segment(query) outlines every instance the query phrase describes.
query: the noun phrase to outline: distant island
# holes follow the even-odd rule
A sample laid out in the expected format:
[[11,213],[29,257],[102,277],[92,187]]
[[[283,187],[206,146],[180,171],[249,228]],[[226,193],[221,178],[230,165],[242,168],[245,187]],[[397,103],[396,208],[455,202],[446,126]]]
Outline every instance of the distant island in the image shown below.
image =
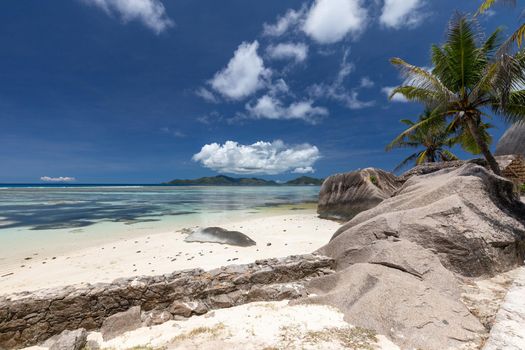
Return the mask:
[[323,183],[324,179],[319,179],[306,176],[302,176],[284,183],[279,183],[275,181],[256,178],[235,178],[222,175],[210,177],[205,177],[189,180],[176,179],[166,183],[167,185],[182,186],[310,186],[314,185],[319,186]]

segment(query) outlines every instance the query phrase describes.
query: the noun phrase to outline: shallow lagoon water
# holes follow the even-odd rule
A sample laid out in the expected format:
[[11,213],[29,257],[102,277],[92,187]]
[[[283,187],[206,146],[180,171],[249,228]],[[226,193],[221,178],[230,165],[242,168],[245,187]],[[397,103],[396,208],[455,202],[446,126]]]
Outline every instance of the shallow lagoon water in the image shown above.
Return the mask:
[[33,187],[23,186],[9,187],[0,185],[0,263],[8,261],[10,255],[20,254],[20,250],[35,254],[51,249],[57,252],[77,247],[81,241],[87,246],[118,239],[179,229],[183,227],[211,225],[222,222],[246,218],[251,216],[268,215],[279,206],[288,205],[287,210],[293,210],[303,206],[293,205],[317,201],[319,186],[284,187],[185,187],[163,186],[105,186],[101,187],[57,186]]

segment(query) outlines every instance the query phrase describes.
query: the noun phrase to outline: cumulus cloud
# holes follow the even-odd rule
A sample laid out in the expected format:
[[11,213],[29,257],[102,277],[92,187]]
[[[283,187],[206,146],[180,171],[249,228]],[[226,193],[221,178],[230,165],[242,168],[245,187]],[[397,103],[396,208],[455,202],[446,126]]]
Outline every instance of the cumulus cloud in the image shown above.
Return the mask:
[[[395,94],[390,100],[394,102],[400,102],[402,103],[409,102],[404,96],[398,93],[399,94]],[[384,87],[380,90],[388,97],[390,97],[395,87]]]
[[349,34],[356,35],[360,34],[365,27],[368,19],[368,12],[362,5],[362,0],[316,0],[308,12],[305,19],[302,30],[313,39],[319,43],[324,44],[329,44],[337,42],[343,39]]
[[55,177],[43,176],[39,179],[42,181],[47,182],[72,182],[77,180],[73,177]]
[[259,45],[258,40],[251,43],[243,42],[235,52],[233,57],[225,68],[217,73],[210,82],[213,89],[225,97],[235,100],[239,100],[249,96],[264,86],[267,78],[271,75],[271,71],[265,68],[263,60],[258,54]]
[[282,102],[277,97],[268,95],[264,95],[257,100],[254,104],[247,104],[246,107],[250,117],[257,119],[291,120],[296,119],[302,120],[314,124],[322,117],[328,115],[328,111],[326,108],[322,107],[313,106],[313,101],[303,101],[291,103],[289,106],[284,106]]
[[297,25],[301,20],[304,14],[304,8],[298,11],[294,10],[288,10],[286,14],[282,16],[277,19],[276,23],[272,24],[265,23],[263,27],[263,35],[268,36],[280,36],[284,34],[293,27]]
[[385,0],[379,20],[384,26],[391,28],[398,29],[402,27],[414,27],[421,23],[426,15],[421,10],[424,4],[424,0]]
[[315,171],[313,168],[314,167],[307,166],[309,167],[300,167],[293,170],[292,173],[304,174],[316,172]]
[[120,17],[124,23],[135,20],[142,22],[146,26],[158,34],[171,27],[175,24],[173,22],[167,15],[163,3],[158,0],[81,0],[85,3],[99,8],[109,15],[116,15]]
[[289,146],[280,140],[270,142],[266,142],[260,141],[250,145],[243,145],[233,141],[228,141],[223,144],[215,143],[204,145],[199,153],[195,154],[192,159],[200,163],[205,167],[213,170],[219,172],[239,174],[262,174],[275,175],[290,171],[300,171],[313,170],[312,166],[320,157],[320,153],[317,147],[309,144],[305,144]]
[[268,57],[278,60],[283,59],[292,59],[296,62],[300,62],[304,61],[307,57],[308,53],[308,45],[301,43],[282,43],[275,45],[270,45],[266,50]]

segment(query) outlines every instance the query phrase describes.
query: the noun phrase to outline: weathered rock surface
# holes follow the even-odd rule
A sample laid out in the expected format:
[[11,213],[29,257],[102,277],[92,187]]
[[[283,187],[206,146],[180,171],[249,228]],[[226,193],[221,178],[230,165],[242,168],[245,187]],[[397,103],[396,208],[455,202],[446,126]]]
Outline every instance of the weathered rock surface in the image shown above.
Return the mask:
[[173,315],[169,312],[165,310],[153,310],[151,311],[142,313],[142,324],[147,327],[162,324],[168,321],[173,319]]
[[246,235],[240,232],[236,231],[231,231],[218,227],[206,227],[208,228],[200,229],[196,230],[189,234],[185,239],[186,242],[200,242],[215,243],[231,245],[244,247],[256,245],[256,242]]
[[472,159],[470,160],[461,160],[441,162],[427,163],[422,164],[414,167],[402,174],[399,178],[403,183],[410,178],[414,176],[426,175],[432,173],[445,169],[454,169],[459,168],[466,164],[474,164],[486,167],[486,160],[482,159]]
[[466,276],[488,276],[509,270],[522,264],[525,256],[525,206],[513,191],[513,183],[496,176],[482,167],[471,164],[467,164],[457,169],[447,169],[423,176],[411,177],[402,187],[395,196],[386,200],[376,207],[360,214],[343,226],[337,231],[329,244],[321,249],[321,253],[336,258],[338,264],[343,263],[354,249],[359,249],[373,242],[390,237],[395,237],[411,241],[437,254],[444,266],[448,269]]
[[261,260],[247,265],[233,265],[206,272],[200,269],[182,271],[160,276],[147,276],[125,279],[120,279],[108,284],[84,285],[22,293],[0,297],[0,349],[9,349],[32,345],[49,338],[67,329],[76,329],[81,327],[89,330],[98,329],[108,317],[127,310],[135,306],[141,306],[145,319],[151,310],[168,311],[174,302],[198,302],[207,310],[196,308],[191,312],[199,313],[218,308],[229,307],[255,301],[270,301],[299,298],[307,295],[303,284],[306,280],[333,272],[334,263],[333,259],[316,255],[304,255],[278,259]]
[[320,217],[325,218],[344,220],[352,219],[356,215],[363,211],[373,208],[387,198],[391,197],[401,184],[395,175],[379,169],[368,168],[362,170],[341,174],[331,176],[324,181],[320,191],[318,206],[318,213]]
[[490,337],[483,348],[485,350],[520,350],[525,349],[525,268],[521,267],[517,277],[514,281],[512,286],[506,296],[502,306],[497,314],[493,328],[491,330]]
[[330,304],[344,312],[347,321],[358,326],[373,329],[388,336],[402,348],[420,348],[430,350],[454,348],[477,348],[488,334],[486,329],[461,301],[462,289],[456,273],[463,276],[491,276],[522,264],[525,256],[525,206],[518,199],[511,182],[496,176],[482,167],[474,164],[465,164],[458,168],[453,167],[424,175],[410,177],[396,193],[375,207],[356,216],[337,231],[329,244],[317,252],[335,258],[337,274],[313,279],[307,286],[309,292],[316,295],[300,302]]
[[81,328],[73,331],[66,330],[61,333],[57,338],[53,340],[49,346],[49,350],[79,350],[83,348],[86,343],[87,333],[85,329]]
[[128,331],[134,330],[142,326],[141,314],[141,310],[140,306],[135,306],[126,311],[118,313],[108,317],[103,321],[102,326],[100,330],[102,334],[104,340],[109,340]]
[[395,343],[403,349],[421,348],[426,350],[456,348],[468,342],[478,346],[486,334],[486,330],[461,302],[459,285],[453,273],[444,268],[437,257],[431,252],[412,242],[392,238],[372,243],[362,248],[349,252],[344,264],[336,274],[312,280],[308,286],[309,293],[317,294],[300,302],[326,304],[339,308],[345,315],[345,320],[351,324],[370,329],[386,335]]
[[517,124],[513,125],[507,130],[499,141],[497,145],[495,155],[512,155],[517,154],[521,155],[525,157],[525,123],[520,125]]

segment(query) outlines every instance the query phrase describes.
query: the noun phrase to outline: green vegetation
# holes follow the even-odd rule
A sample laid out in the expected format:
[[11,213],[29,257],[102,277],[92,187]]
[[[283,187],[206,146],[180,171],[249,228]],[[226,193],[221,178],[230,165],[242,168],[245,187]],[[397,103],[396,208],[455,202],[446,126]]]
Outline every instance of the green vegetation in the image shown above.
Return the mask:
[[234,178],[222,175],[211,177],[204,177],[196,179],[190,180],[173,180],[167,183],[167,184],[171,185],[184,186],[196,185],[201,186],[274,186],[279,185],[274,181],[269,181],[261,179],[255,178]]
[[[516,42],[519,48],[522,44],[525,37],[525,23],[519,27],[509,39],[505,46],[508,46],[508,44]],[[516,6],[516,0],[485,0],[479,8],[478,13],[481,14],[487,11],[497,3],[509,3]]]
[[376,176],[375,175],[371,175],[370,178],[371,183],[375,185],[376,186],[378,186],[378,180]]
[[520,189],[522,194],[525,194],[525,183],[521,185]]
[[321,185],[324,181],[324,179],[319,179],[306,176],[302,176],[296,179],[292,180],[291,180],[285,183],[287,185]]
[[427,109],[424,114],[419,117],[419,121],[416,123],[410,120],[401,120],[401,122],[407,125],[410,129],[402,134],[387,146],[387,151],[397,148],[422,148],[410,155],[397,166],[395,172],[412,162],[418,165],[428,162],[450,161],[459,159],[446,147],[451,147],[457,140],[448,128],[445,119],[440,119],[433,123],[424,123],[416,129],[412,129],[413,126],[426,120],[431,117],[431,111]]
[[399,93],[411,101],[421,102],[432,111],[429,117],[415,123],[391,143],[397,144],[408,138],[415,130],[440,123],[445,120],[448,124],[447,129],[456,134],[457,140],[467,151],[483,154],[493,172],[501,175],[499,167],[489,148],[489,141],[486,137],[486,125],[482,119],[490,117],[485,113],[489,110],[510,122],[525,120],[525,91],[523,87],[525,83],[525,52],[522,50],[514,54],[501,53],[500,29],[496,31],[484,40],[475,22],[457,14],[450,22],[447,40],[442,46],[432,45],[432,70],[412,65],[399,58],[394,58],[390,61],[400,69],[406,78],[404,84],[394,89],[391,97]]
[[323,181],[322,179],[317,179],[305,176],[300,177],[282,184],[280,184],[274,181],[255,178],[234,178],[222,175],[211,177],[206,177],[190,180],[173,180],[165,184],[177,186],[268,186],[291,185],[321,185]]

